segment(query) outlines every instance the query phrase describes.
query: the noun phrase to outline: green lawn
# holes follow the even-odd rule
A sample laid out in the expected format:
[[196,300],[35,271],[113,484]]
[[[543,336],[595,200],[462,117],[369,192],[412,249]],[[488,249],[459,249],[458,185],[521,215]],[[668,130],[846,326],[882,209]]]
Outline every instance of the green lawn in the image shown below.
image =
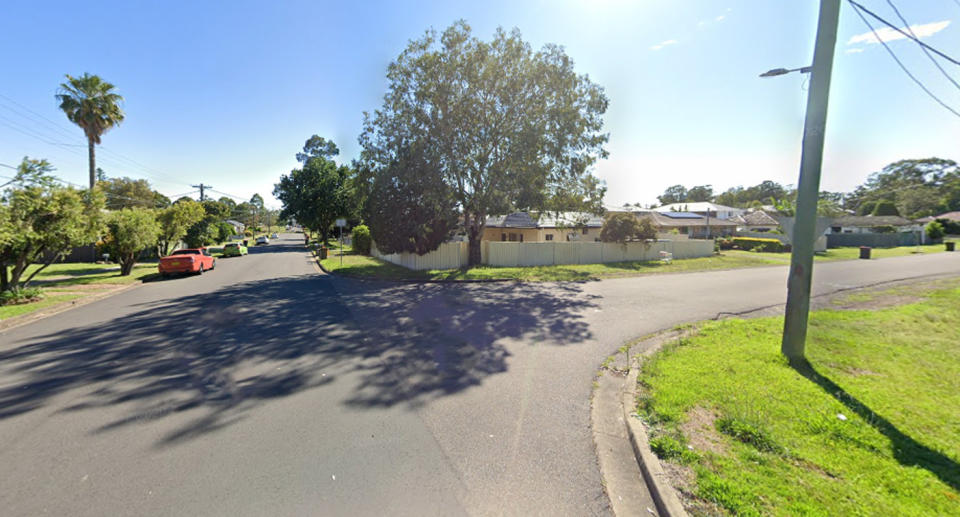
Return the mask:
[[[960,347],[956,323],[960,318],[960,282],[954,280],[904,295],[904,289],[850,297],[842,303],[859,302],[851,310],[830,309],[812,312],[807,347],[809,368],[792,369],[779,352],[783,318],[735,319],[704,323],[695,336],[666,347],[643,365],[639,413],[651,426],[651,448],[670,463],[693,513],[718,513],[756,515],[960,515]],[[881,306],[893,299],[910,304],[864,311],[872,299]]]
[[[872,259],[886,258],[911,255],[936,253],[945,251],[945,246],[941,244],[921,245],[918,252],[918,246],[909,246],[889,248],[873,248],[871,254]],[[820,262],[859,259],[859,247],[845,247],[829,249],[824,253],[815,254],[815,261]],[[752,252],[737,250],[726,250],[724,254],[757,256],[786,263],[790,262],[790,253]]]
[[[26,304],[0,306],[0,320],[36,311],[64,302],[97,294],[103,292],[95,286],[106,288],[111,286],[130,284],[137,282],[154,280],[159,277],[156,263],[137,264],[129,276],[120,276],[119,266],[112,264],[77,263],[52,264],[39,273],[31,282],[30,287],[41,287],[46,297],[38,301]],[[26,278],[37,266],[31,264],[22,278]],[[92,285],[93,289],[83,287]]]
[[658,262],[626,262],[599,264],[522,267],[492,267],[484,266],[467,269],[415,271],[371,257],[354,254],[349,247],[345,247],[342,267],[336,250],[331,249],[327,259],[321,261],[321,265],[328,270],[345,276],[391,280],[484,280],[501,279],[523,281],[582,281],[657,273],[673,273],[749,267],[780,264],[780,261],[755,254],[726,254],[702,258],[675,260],[669,265]]

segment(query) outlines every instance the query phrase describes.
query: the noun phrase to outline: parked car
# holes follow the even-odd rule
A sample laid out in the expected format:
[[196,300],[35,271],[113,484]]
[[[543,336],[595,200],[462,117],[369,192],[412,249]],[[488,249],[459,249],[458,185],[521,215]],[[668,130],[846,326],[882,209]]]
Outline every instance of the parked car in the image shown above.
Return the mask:
[[261,236],[256,239],[256,245],[265,245],[269,244],[269,239],[265,236]]
[[269,237],[275,239],[279,238],[279,237],[278,233],[275,232]]
[[201,248],[175,250],[171,255],[161,258],[158,265],[159,272],[162,276],[167,277],[173,274],[182,273],[190,273],[201,274],[205,271],[215,269],[216,259],[211,255],[206,247]]
[[228,243],[223,247],[222,256],[227,257],[240,256],[248,254],[248,248],[240,243]]

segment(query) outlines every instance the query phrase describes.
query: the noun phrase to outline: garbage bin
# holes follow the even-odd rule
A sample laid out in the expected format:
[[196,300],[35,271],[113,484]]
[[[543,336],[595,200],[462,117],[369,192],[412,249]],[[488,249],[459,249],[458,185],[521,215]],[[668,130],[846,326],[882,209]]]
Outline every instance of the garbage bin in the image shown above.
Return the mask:
[[322,260],[327,258],[328,256],[328,248],[326,247],[321,247],[320,250],[320,259]]
[[244,239],[242,242],[244,247],[247,247],[248,245],[248,239]]
[[948,241],[950,242],[945,242],[945,250],[949,252],[951,252],[955,251],[955,245],[956,243],[952,241]]
[[862,259],[870,259],[871,257],[871,247],[866,246],[862,246],[858,249],[860,250],[859,258]]

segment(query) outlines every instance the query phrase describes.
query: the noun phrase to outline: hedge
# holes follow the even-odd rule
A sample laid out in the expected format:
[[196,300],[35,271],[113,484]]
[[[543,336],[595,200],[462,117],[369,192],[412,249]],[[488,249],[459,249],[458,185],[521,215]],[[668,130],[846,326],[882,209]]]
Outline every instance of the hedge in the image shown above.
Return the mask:
[[734,237],[732,240],[732,246],[735,248],[748,251],[785,252],[790,250],[790,246],[784,244],[777,239],[745,237]]

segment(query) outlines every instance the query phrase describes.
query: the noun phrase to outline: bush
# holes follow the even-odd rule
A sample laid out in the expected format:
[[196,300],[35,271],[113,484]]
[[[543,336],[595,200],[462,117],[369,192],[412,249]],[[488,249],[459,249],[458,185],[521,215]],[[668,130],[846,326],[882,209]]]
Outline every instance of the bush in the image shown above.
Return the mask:
[[229,240],[234,233],[234,228],[229,223],[222,222],[217,225],[218,234],[217,236],[219,242],[224,242]]
[[359,225],[353,228],[352,233],[353,250],[358,253],[365,255],[369,255],[371,250],[372,240],[369,228],[365,225]]
[[1,292],[0,293],[0,305],[11,305],[28,303],[42,299],[44,296],[40,288],[13,288],[13,289]]
[[733,237],[722,237],[717,239],[717,245],[720,250],[729,250],[733,248]]
[[789,251],[789,246],[783,244],[777,239],[758,238],[748,237],[734,237],[731,242],[731,246],[738,249],[750,251],[784,252]]
[[926,225],[925,230],[928,237],[933,240],[937,240],[942,239],[945,234],[944,226],[937,221],[931,221]]
[[892,201],[888,200],[884,200],[878,202],[875,206],[872,213],[873,216],[899,216],[900,214],[896,206]]
[[652,221],[649,217],[638,217],[630,213],[615,212],[617,213],[608,213],[604,219],[604,223],[600,233],[600,240],[604,242],[618,242],[622,244],[632,240],[636,240],[655,239],[657,233]]
[[960,221],[954,221],[947,219],[937,219],[936,221],[942,225],[946,234],[953,235],[960,235]]

